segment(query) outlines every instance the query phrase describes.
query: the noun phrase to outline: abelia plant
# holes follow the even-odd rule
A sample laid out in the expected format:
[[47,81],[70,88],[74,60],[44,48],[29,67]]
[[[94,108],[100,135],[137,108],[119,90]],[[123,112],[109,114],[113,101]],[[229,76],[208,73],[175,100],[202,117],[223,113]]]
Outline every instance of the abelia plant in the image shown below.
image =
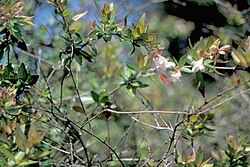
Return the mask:
[[[202,38],[192,46],[191,41],[188,51],[178,59],[165,56],[164,48],[157,39],[157,33],[151,33],[144,13],[136,24],[128,25],[128,15],[124,17],[124,22],[116,23],[116,14],[119,9],[113,2],[105,2],[102,8],[98,1],[93,1],[101,17],[90,23],[89,31],[82,33],[81,21],[89,12],[77,13],[73,16],[74,11],[68,8],[68,0],[47,0],[55,9],[54,17],[58,23],[59,33],[55,35],[50,33],[50,29],[44,28],[51,38],[51,44],[42,44],[38,49],[34,43],[27,45],[25,36],[21,35],[27,30],[22,29],[22,25],[35,26],[31,21],[32,17],[23,15],[25,8],[25,4],[22,0],[14,1],[8,0],[0,4],[0,60],[6,60],[0,67],[0,134],[0,166],[25,166],[29,165],[50,166],[168,166],[208,167],[221,165],[228,166],[247,166],[249,158],[249,145],[247,140],[239,140],[233,136],[228,137],[229,144],[226,151],[212,152],[210,156],[204,147],[197,144],[202,137],[211,136],[216,127],[214,119],[217,113],[211,111],[227,102],[248,92],[249,88],[238,90],[248,84],[249,80],[241,83],[216,95],[210,99],[206,99],[205,94],[206,83],[205,73],[223,77],[239,70],[249,72],[250,38],[235,48],[227,44],[221,45],[221,40],[215,37]],[[202,93],[203,97],[196,100],[204,102],[196,107],[195,97],[182,111],[158,111],[144,94],[142,90],[149,90],[152,85],[146,84],[150,80],[159,81],[157,76],[155,80],[152,75],[157,75],[166,86],[172,85],[185,79],[185,74],[189,74],[195,81],[195,87]],[[119,53],[115,49],[118,40],[123,47],[129,45],[129,52],[125,49],[123,60],[119,61]],[[35,62],[36,70],[32,70],[32,63],[28,63],[18,56],[29,56],[31,62]],[[137,99],[140,103],[141,110],[132,111],[132,107]],[[49,62],[42,58],[45,54],[51,55]],[[150,142],[163,137],[164,143]],[[124,92],[119,92],[124,89],[132,96],[127,97]],[[111,64],[105,69],[105,61]],[[110,73],[109,77],[105,74],[104,69]],[[170,90],[171,86],[164,89]],[[228,93],[231,97],[225,97]],[[234,73],[235,78],[239,77]]]

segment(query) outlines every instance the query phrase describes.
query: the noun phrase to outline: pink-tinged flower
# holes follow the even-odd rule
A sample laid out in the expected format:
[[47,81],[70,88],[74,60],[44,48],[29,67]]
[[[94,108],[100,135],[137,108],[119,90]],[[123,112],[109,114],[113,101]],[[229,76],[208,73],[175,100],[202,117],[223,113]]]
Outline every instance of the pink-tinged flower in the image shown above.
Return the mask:
[[176,81],[180,81],[180,80],[182,76],[181,72],[179,71],[181,70],[177,70],[175,71],[171,71],[170,74],[171,78],[170,76],[171,81],[176,82]]
[[163,73],[167,70],[165,69],[169,69],[176,66],[175,63],[169,61],[164,57],[160,55],[156,56],[158,57],[153,58],[152,69],[150,70],[153,70],[159,73]]
[[219,54],[224,55],[226,55],[226,52],[230,49],[230,45],[225,45],[220,48],[219,49]]
[[193,67],[192,68],[192,72],[195,73],[199,71],[205,72],[203,71],[205,71],[205,67],[203,63],[204,62],[204,58],[203,57],[201,58],[197,61],[195,61],[192,63]]

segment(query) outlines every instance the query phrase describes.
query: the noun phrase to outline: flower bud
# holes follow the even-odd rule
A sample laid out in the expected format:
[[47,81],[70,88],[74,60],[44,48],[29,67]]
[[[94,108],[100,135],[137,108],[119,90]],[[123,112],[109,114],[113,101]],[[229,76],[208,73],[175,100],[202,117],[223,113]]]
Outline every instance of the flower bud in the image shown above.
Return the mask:
[[218,50],[223,51],[228,51],[230,49],[230,45],[225,45],[223,46]]
[[23,6],[23,2],[19,1],[21,2],[15,3],[13,7],[16,8],[24,7]]

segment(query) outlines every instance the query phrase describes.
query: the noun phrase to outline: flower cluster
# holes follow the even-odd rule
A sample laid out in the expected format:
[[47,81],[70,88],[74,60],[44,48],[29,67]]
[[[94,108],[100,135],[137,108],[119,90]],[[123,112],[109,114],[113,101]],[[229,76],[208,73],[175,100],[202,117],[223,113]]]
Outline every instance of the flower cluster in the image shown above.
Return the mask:
[[0,12],[1,10],[0,16],[1,16],[0,18],[3,23],[5,23],[9,21],[9,20],[13,18],[17,18],[22,16],[23,2],[18,2],[16,3],[11,7],[9,3],[7,3],[4,5],[0,4]]
[[2,4],[0,2],[0,25],[1,23],[3,27],[7,27],[8,23],[12,22],[10,21],[14,22],[8,25],[13,25],[13,23],[21,24],[25,24],[33,26],[36,25],[32,23],[31,20],[33,17],[24,16],[23,14],[23,10],[24,4],[22,1],[18,1],[14,3],[11,3],[11,1],[7,1],[6,3]]
[[160,74],[160,77],[163,82],[167,85],[169,85],[169,81],[175,82],[180,80],[182,76],[181,73],[180,69],[175,63],[170,61],[161,55],[159,54],[155,54],[152,56],[153,58],[152,66],[150,70],[154,71]]
[[[191,60],[192,70],[192,72],[195,73],[199,71],[205,72],[205,69],[204,62],[207,58],[208,59],[212,60],[214,66],[215,64],[216,66],[216,62],[220,55],[226,55],[226,52],[230,49],[230,45],[225,45],[221,47],[219,47],[220,43],[220,40],[218,39],[211,44],[207,43],[206,50],[200,50],[200,49],[196,51],[196,55],[191,55],[187,58]],[[196,46],[198,49],[200,44],[200,43],[199,42]],[[205,41],[200,41],[201,43]],[[193,49],[196,50],[196,48]],[[201,40],[203,40],[202,38]],[[195,61],[194,59],[195,57]]]

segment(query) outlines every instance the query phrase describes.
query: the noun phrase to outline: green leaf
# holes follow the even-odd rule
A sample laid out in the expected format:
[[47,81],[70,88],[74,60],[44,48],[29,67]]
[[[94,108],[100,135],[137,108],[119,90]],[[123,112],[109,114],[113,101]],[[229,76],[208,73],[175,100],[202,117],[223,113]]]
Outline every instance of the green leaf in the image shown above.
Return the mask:
[[89,12],[87,11],[83,12],[85,13],[78,14],[73,17],[72,20],[76,22],[77,21],[87,14]]
[[99,103],[99,96],[96,92],[92,91],[91,90],[91,95],[94,101],[98,103]]
[[124,17],[124,25],[126,28],[127,24],[127,19],[132,10],[130,10],[128,14]]
[[91,44],[89,44],[89,48],[90,48],[92,52],[93,50],[93,52],[96,56],[98,54],[98,50],[96,46]]
[[26,43],[25,44],[24,40],[19,40],[17,43],[17,47],[25,51],[28,51]]
[[105,103],[109,101],[109,97],[108,96],[104,96],[104,98],[103,96],[100,102],[102,103]]
[[203,96],[204,98],[205,94],[205,84],[201,70],[200,72],[199,70],[196,74],[196,83],[199,90]]
[[118,4],[115,8],[115,10],[114,8],[111,14],[110,20],[109,21],[109,25],[112,25],[114,21],[118,7],[120,6]]
[[23,80],[23,81],[27,81],[26,80],[28,76],[28,74],[24,64],[22,63],[19,68],[18,71],[19,78]]
[[82,107],[78,106],[73,106],[72,109],[77,112],[84,113],[85,111]]
[[87,52],[83,50],[82,49],[79,53],[81,56],[89,62],[92,62],[93,64],[93,57]]
[[126,62],[126,66],[130,69],[134,71],[138,70],[137,69],[137,65],[132,62]]
[[0,152],[7,157],[12,160],[15,161],[15,158],[13,154],[8,150],[4,147],[2,146],[0,146]]
[[182,72],[190,74],[192,73],[192,70],[188,68],[184,67],[182,67],[181,70]]
[[78,24],[78,25],[72,28],[70,28],[70,31],[74,31],[72,32],[76,33],[81,29],[82,25],[80,24]]
[[21,128],[21,126],[19,126],[16,131],[16,136],[15,134],[16,139],[16,143],[19,147],[21,150],[26,151],[26,137],[24,133]]
[[16,24],[11,28],[10,27],[9,31],[16,39],[21,40],[22,40],[22,35],[21,31],[17,25]]
[[63,16],[66,17],[71,15],[72,11],[73,10],[67,10],[63,12]]
[[33,85],[38,81],[39,77],[38,75],[29,75],[27,81],[28,85],[32,86]]
[[203,153],[201,147],[199,147],[197,153],[196,161],[199,167],[199,163],[200,165],[203,161]]
[[214,118],[214,114],[208,114],[206,119],[210,121],[211,120]]
[[183,56],[179,59],[179,61],[178,65],[181,67],[182,67],[186,64],[187,60],[187,56],[189,56],[187,54]]
[[0,166],[6,166],[7,162],[6,161],[0,153]]
[[132,97],[135,97],[136,93],[136,88],[129,86],[126,87],[127,89],[128,94]]

